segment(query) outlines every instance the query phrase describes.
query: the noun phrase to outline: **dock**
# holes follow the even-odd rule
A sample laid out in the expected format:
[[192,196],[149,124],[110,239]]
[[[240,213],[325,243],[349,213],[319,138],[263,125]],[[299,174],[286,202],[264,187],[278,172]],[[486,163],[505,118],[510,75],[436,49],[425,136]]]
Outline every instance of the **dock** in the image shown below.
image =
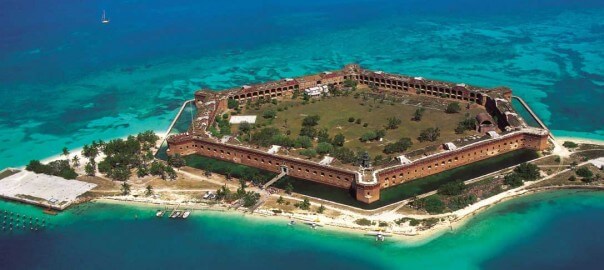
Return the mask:
[[76,201],[78,197],[96,187],[96,184],[89,183],[76,180],[69,180],[56,176],[43,174],[39,174],[25,170],[8,168],[0,172],[1,173],[8,171],[13,173],[0,179],[0,197],[9,200],[17,201],[42,207],[46,209],[59,210],[64,210]]

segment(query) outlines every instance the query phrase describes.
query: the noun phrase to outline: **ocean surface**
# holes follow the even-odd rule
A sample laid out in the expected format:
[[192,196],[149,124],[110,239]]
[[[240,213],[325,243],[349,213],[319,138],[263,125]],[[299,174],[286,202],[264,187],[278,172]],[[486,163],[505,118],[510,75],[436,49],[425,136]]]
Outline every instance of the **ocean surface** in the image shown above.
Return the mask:
[[[218,89],[340,68],[347,63],[356,62],[367,68],[489,87],[508,86],[525,99],[557,135],[604,139],[604,120],[600,103],[604,98],[604,3],[600,0],[573,1],[569,0],[445,1],[389,0],[225,1],[95,1],[57,1],[1,0],[0,5],[0,143],[0,168],[25,165],[30,159],[41,159],[58,154],[64,146],[77,148],[93,140],[115,138],[149,129],[162,131],[166,129],[180,104],[199,88]],[[106,25],[100,23],[101,12],[105,9],[111,22]]]
[[0,202],[0,210],[7,210],[43,220],[50,225],[42,231],[16,230],[12,232],[0,231],[0,263],[3,269],[601,269],[601,256],[604,244],[604,194],[600,192],[572,191],[558,191],[533,195],[505,202],[479,214],[463,226],[424,244],[416,244],[391,241],[379,242],[360,233],[339,233],[320,228],[315,231],[302,224],[288,226],[286,221],[215,212],[195,212],[186,220],[159,219],[154,216],[155,208],[139,207],[100,203],[88,203],[55,216],[45,216],[39,208],[8,202]]
[[[0,0],[0,169],[59,154],[63,147],[77,148],[93,140],[115,138],[146,130],[165,131],[182,102],[198,88],[220,89],[339,68],[354,61],[372,69],[489,87],[508,86],[526,100],[556,135],[604,140],[604,119],[600,102],[604,100],[604,1],[598,0],[418,1],[405,0],[207,1],[74,1]],[[392,242],[378,243],[367,237],[287,226],[281,221],[260,220],[226,213],[195,213],[187,221],[157,220],[151,209],[103,204],[86,204],[52,217],[42,214],[40,208],[0,201],[0,209],[36,217],[50,224],[42,232],[0,231],[0,269],[94,269],[121,268],[152,269],[179,268],[251,269],[467,269],[601,268],[598,261],[604,248],[604,194],[591,192],[555,192],[535,195],[503,203],[472,219],[466,226],[422,245]],[[106,10],[111,24],[100,24],[101,11]]]

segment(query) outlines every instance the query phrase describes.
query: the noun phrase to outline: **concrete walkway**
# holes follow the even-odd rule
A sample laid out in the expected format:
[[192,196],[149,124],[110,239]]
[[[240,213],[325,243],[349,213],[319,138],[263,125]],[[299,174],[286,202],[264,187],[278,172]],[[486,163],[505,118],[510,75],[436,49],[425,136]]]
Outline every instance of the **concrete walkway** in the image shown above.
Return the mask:
[[276,176],[268,182],[264,184],[262,188],[265,189],[276,182],[283,177],[287,175],[285,172],[281,172],[280,174]]

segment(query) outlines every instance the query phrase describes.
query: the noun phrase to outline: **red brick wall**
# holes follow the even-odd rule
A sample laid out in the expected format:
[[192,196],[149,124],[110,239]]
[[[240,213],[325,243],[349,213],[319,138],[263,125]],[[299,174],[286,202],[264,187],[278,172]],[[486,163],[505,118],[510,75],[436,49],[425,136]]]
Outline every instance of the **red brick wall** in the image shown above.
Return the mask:
[[355,173],[341,169],[316,164],[312,162],[283,156],[272,155],[262,151],[232,145],[228,145],[205,140],[204,138],[170,143],[169,152],[170,155],[178,153],[182,155],[197,154],[223,160],[245,165],[259,168],[277,173],[281,172],[281,166],[287,166],[289,176],[313,181],[342,188],[351,188],[352,184],[356,181]]
[[380,193],[381,187],[379,184],[367,185],[357,184],[355,187],[356,198],[357,200],[368,204],[379,200],[380,198]]
[[537,150],[544,150],[547,146],[548,135],[541,136],[520,133],[515,135],[495,141],[487,142],[459,151],[446,152],[439,155],[421,160],[408,165],[404,165],[391,169],[386,170],[378,173],[378,180],[383,188],[400,184],[409,181],[441,172],[474,162],[492,157],[518,149],[526,148]]

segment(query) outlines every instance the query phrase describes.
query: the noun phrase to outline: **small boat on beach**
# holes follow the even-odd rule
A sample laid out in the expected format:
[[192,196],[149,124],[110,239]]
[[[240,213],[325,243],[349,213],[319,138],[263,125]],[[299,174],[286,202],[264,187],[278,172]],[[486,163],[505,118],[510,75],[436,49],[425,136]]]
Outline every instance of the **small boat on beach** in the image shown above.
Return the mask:
[[159,209],[156,213],[156,217],[163,217],[163,216],[165,212],[166,211],[160,210]]
[[189,216],[191,212],[187,210],[187,211],[184,212],[182,216],[183,219],[189,218],[187,217]]

